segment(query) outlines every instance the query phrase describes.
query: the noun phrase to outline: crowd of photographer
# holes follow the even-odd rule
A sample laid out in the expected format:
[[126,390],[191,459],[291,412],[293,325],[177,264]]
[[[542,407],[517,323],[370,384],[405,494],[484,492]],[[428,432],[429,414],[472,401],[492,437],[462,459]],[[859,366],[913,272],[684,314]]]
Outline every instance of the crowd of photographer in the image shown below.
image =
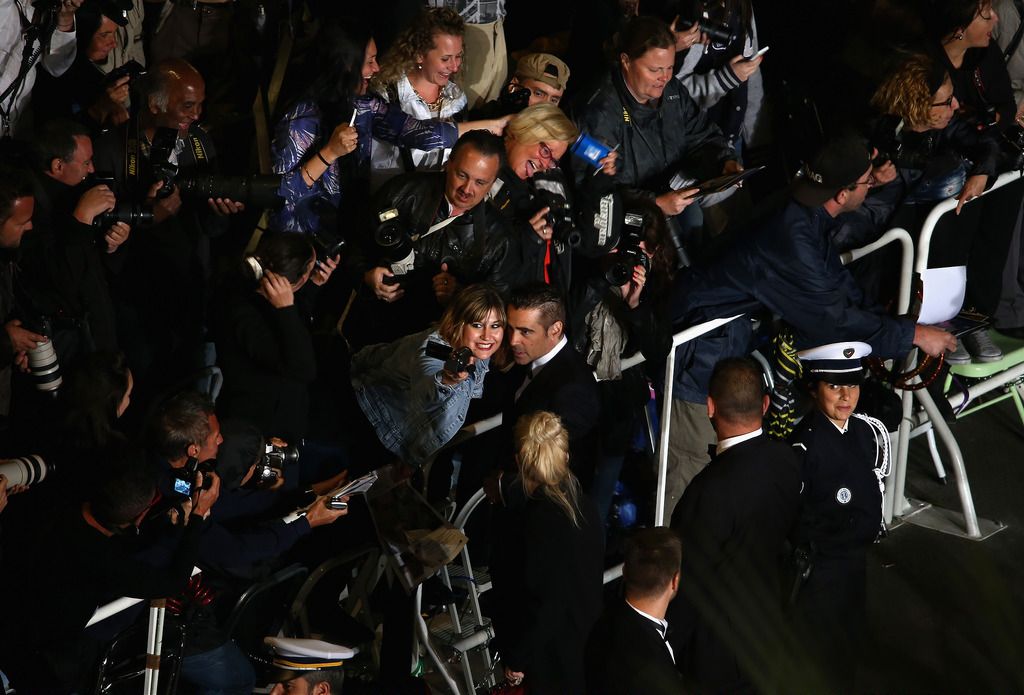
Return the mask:
[[[769,690],[793,659],[757,673],[724,628],[699,607],[713,604],[740,623],[737,587],[700,584],[724,566],[757,597],[758,629],[787,630],[780,583],[770,577],[801,514],[800,462],[775,440],[790,436],[798,397],[789,378],[777,379],[770,401],[752,364],[738,358],[768,343],[774,369],[801,349],[855,341],[876,356],[901,358],[914,347],[951,361],[997,361],[1002,355],[983,330],[965,339],[886,311],[896,271],[884,254],[844,268],[838,252],[864,245],[951,197],[975,233],[937,237],[934,265],[968,265],[968,298],[1005,333],[1024,338],[1024,291],[1017,280],[1020,225],[985,223],[1020,211],[969,203],[1024,160],[1021,33],[995,30],[1012,3],[988,0],[923,0],[893,59],[879,69],[852,128],[828,131],[786,186],[760,185],[766,146],[789,147],[767,124],[763,3],[604,0],[574,11],[571,35],[531,43],[553,49],[505,51],[503,2],[383,2],[372,12],[310,1],[313,22],[280,17],[270,3],[115,0],[0,0],[0,113],[5,138],[0,173],[0,516],[4,591],[17,599],[0,627],[0,671],[19,693],[73,692],[92,677],[100,650],[120,626],[84,628],[97,605],[121,596],[168,598],[187,635],[181,685],[203,693],[248,693],[263,680],[225,629],[225,611],[252,582],[296,561],[312,569],[341,552],[386,536],[379,509],[338,492],[346,481],[387,467],[435,503],[461,507],[482,485],[496,513],[470,542],[495,573],[495,627],[508,681],[539,693],[634,692]],[[626,601],[600,618],[605,529],[652,400],[672,398],[666,513],[681,538],[639,534],[626,548]],[[265,175],[253,174],[246,113],[258,92],[269,13],[299,24],[307,44],[294,55],[265,149]],[[386,591],[378,692],[411,692],[411,601],[396,581]],[[676,383],[661,383],[674,331],[745,311],[763,319],[735,321],[678,348]],[[595,655],[618,641],[612,624],[653,639],[654,655],[631,649],[615,673]],[[810,378],[824,417],[845,433],[830,404],[857,384]],[[846,661],[826,653],[808,672],[848,687],[855,647]],[[450,447],[462,426],[501,413],[498,429]],[[852,621],[863,618],[863,582],[854,585],[842,606]],[[820,581],[813,587],[824,612],[841,589]],[[708,461],[751,438],[760,449],[733,450],[731,468]],[[341,640],[360,635],[342,621],[324,632]],[[879,526],[871,513],[860,518],[859,543]],[[810,629],[799,633],[809,653],[826,640]],[[740,471],[755,459],[779,473]]]

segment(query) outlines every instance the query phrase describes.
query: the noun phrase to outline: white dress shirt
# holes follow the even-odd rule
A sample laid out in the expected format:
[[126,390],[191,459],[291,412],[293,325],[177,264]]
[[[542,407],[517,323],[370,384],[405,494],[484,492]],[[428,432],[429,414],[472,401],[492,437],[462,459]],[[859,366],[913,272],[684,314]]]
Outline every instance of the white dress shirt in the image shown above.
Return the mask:
[[762,429],[759,428],[754,431],[745,434],[727,438],[720,441],[716,447],[716,455],[720,455],[730,448],[738,444],[756,437],[762,435]]
[[673,662],[675,662],[674,652],[671,645],[666,638],[668,628],[668,624],[667,620],[657,618],[635,607],[627,601],[627,605],[640,615],[648,620],[653,622],[661,634],[661,636]]

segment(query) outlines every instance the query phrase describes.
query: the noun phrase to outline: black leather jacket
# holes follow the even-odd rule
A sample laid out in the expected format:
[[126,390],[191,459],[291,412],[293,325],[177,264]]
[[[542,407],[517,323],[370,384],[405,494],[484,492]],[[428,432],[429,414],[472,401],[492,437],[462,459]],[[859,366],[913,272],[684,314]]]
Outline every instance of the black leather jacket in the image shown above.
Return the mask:
[[463,285],[486,281],[494,283],[501,291],[506,291],[514,282],[517,272],[512,263],[510,228],[500,214],[486,202],[479,204],[450,224],[431,234],[426,233],[434,223],[444,200],[445,172],[415,172],[392,179],[377,192],[370,207],[372,217],[363,236],[361,253],[352,258],[360,274],[382,264],[380,253],[372,240],[379,213],[392,208],[396,209],[405,228],[414,235],[415,271],[432,275],[439,272],[442,262],[447,263],[449,272]]

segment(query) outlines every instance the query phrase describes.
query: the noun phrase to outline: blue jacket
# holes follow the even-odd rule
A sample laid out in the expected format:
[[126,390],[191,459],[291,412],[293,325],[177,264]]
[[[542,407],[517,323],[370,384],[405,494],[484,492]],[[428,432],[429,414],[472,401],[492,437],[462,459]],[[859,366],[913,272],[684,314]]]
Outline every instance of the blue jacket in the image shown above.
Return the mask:
[[424,464],[455,435],[464,423],[471,399],[482,397],[484,380],[489,367],[489,360],[476,361],[475,372],[462,382],[449,386],[442,383],[443,361],[426,355],[424,348],[429,340],[448,345],[435,330],[425,330],[390,343],[367,346],[352,356],[351,378],[357,401],[384,446],[407,463],[418,466]]
[[[780,211],[750,230],[727,254],[708,268],[682,276],[673,289],[671,313],[678,330],[720,316],[731,315],[727,307],[756,301],[794,327],[799,349],[846,340],[869,342],[875,356],[900,357],[911,349],[916,324],[910,318],[891,318],[876,307],[866,307],[861,291],[828,238],[835,221],[822,207],[810,209],[790,199]],[[749,351],[750,325],[741,319],[677,349],[673,397],[700,404],[706,401],[708,380],[715,363],[725,357],[743,355]]]

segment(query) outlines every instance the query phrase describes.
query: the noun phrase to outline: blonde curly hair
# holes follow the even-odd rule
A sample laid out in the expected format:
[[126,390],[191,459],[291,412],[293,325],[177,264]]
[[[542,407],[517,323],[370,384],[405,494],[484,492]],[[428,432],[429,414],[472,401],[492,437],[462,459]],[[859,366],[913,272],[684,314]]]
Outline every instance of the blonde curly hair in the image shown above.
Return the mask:
[[464,37],[465,29],[465,22],[455,10],[448,8],[431,8],[425,10],[405,29],[398,35],[380,63],[380,71],[373,80],[374,88],[382,93],[390,85],[394,84],[417,64],[417,56],[423,56],[435,47],[435,36],[446,35]]
[[538,411],[521,417],[516,424],[514,432],[520,478],[524,489],[530,497],[540,492],[563,510],[574,526],[579,527],[582,514],[579,508],[580,484],[569,468],[569,436],[559,417],[552,412]]
[[[931,111],[934,96],[929,87],[929,78],[934,67],[930,58],[916,53],[890,74],[877,89],[871,100],[872,105],[883,113],[899,116],[912,128],[928,128],[932,120]],[[949,80],[948,74],[942,84]]]

